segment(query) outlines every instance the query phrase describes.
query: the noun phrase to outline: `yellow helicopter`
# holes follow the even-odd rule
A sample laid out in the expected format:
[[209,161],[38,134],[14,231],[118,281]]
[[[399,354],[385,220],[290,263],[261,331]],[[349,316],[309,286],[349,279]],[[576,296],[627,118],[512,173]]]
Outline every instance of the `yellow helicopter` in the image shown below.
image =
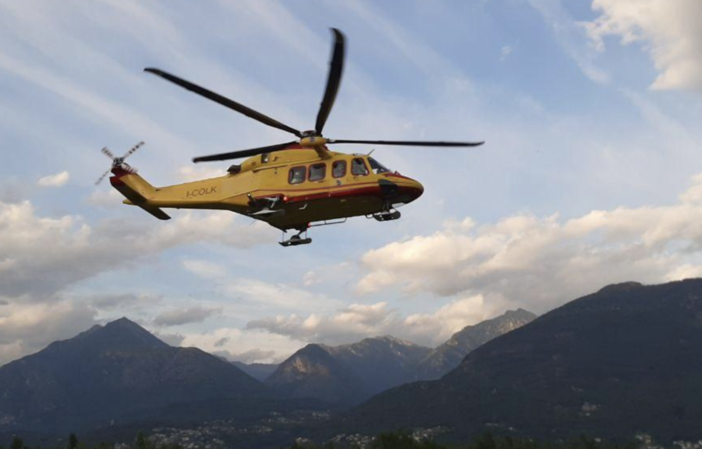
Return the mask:
[[314,130],[300,131],[232,100],[162,70],[148,67],[144,70],[265,124],[292,134],[297,138],[292,141],[263,147],[193,158],[193,162],[218,161],[249,157],[240,164],[230,166],[226,174],[220,177],[163,187],[153,187],[124,161],[144,143],[138,144],[120,158],[104,147],[102,152],[112,159],[112,167],[98,180],[98,184],[111,171],[110,184],[127,198],[123,203],[138,206],[159,219],[166,220],[170,218],[161,208],[228,210],[262,221],[283,231],[296,230],[297,234],[279,243],[285,247],[311,243],[306,231],[311,227],[345,222],[348,217],[364,216],[381,221],[397,220],[401,213],[395,208],[416,200],[423,192],[423,186],[417,181],[388,169],[368,154],[349,154],[329,151],[328,144],[361,144],[440,147],[468,147],[480,145],[484,142],[397,141],[332,139],[323,137],[322,132],[336,98],[342,76],[345,52],[344,34],[333,28],[334,43],[326,88],[317,117]]

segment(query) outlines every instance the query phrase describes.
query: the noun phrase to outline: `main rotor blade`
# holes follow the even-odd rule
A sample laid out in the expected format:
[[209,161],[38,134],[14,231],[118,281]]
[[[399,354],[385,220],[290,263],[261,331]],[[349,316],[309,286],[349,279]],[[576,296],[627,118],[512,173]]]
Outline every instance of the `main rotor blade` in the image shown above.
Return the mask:
[[327,139],[326,144],[370,144],[385,145],[408,146],[433,147],[471,147],[483,145],[485,142],[458,142],[436,141],[395,141],[373,140],[351,140]]
[[293,144],[297,144],[298,140],[264,147],[217,154],[206,156],[197,157],[192,160],[196,163],[211,161],[219,161],[254,156],[260,154],[269,153],[282,150]]
[[326,87],[323,99],[320,106],[316,121],[315,130],[318,135],[321,135],[324,127],[335,101],[340,84],[343,70],[345,51],[345,43],[344,36],[337,28],[332,28],[335,40]]
[[267,125],[293,134],[301,138],[302,133],[298,130],[232,100],[181,78],[156,68],[146,68],[143,70],[161,77],[186,89],[203,96],[222,105]]

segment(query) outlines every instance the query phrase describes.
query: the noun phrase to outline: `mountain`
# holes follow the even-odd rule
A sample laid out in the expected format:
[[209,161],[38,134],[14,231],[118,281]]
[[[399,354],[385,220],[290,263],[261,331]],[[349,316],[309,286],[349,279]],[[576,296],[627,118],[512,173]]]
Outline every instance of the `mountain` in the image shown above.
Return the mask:
[[308,397],[320,399],[333,404],[344,406],[357,404],[384,390],[416,380],[437,379],[458,365],[465,355],[491,339],[517,328],[533,320],[536,316],[530,312],[521,309],[514,311],[509,311],[499,317],[467,327],[455,334],[445,343],[434,350],[389,336],[367,338],[357,343],[337,346],[311,344],[298,351],[280,365],[264,382],[284,397]]
[[252,377],[259,381],[264,381],[268,377],[278,368],[279,364],[256,363],[252,363],[248,364],[243,362],[237,361],[230,362]]
[[540,317],[528,324],[493,340],[470,353],[456,369],[437,381],[411,383],[383,392],[347,414],[334,431],[370,433],[402,428],[443,426],[451,430],[447,438],[462,440],[487,429],[512,435],[553,439],[579,436],[631,438],[641,431],[664,441],[681,440],[696,441],[701,438],[702,392],[702,280],[696,279],[653,286],[630,283],[609,286],[596,293],[576,300]]
[[310,397],[320,399],[339,405],[347,405],[356,404],[385,389],[413,380],[419,362],[429,354],[430,349],[388,336],[373,338],[367,338],[357,343],[333,347],[314,344],[307,345],[282,363],[273,374],[265,380],[265,384],[286,397]]
[[431,380],[439,378],[458,366],[467,354],[491,340],[535,320],[536,315],[523,309],[518,310],[508,311],[501,316],[466,327],[452,336],[449,340],[435,349],[419,364],[417,375],[417,380]]
[[355,397],[361,393],[361,380],[335,359],[323,346],[315,344],[309,344],[295,353],[287,359],[265,380],[265,384],[284,397],[295,398],[313,397],[335,404],[339,403],[343,404],[356,403]]
[[364,381],[366,390],[372,395],[387,389],[413,380],[418,364],[431,352],[430,348],[417,345],[413,343],[390,336],[383,336],[374,338],[367,338],[357,343],[326,348],[331,355]]
[[42,351],[0,367],[0,432],[14,429],[67,432],[116,426],[139,420],[192,420],[191,409],[212,400],[211,412],[236,415],[249,405],[271,396],[270,392],[260,383],[231,364],[195,348],[177,348],[169,346],[132,321],[123,318],[102,326],[96,326],[69,340],[54,342]]

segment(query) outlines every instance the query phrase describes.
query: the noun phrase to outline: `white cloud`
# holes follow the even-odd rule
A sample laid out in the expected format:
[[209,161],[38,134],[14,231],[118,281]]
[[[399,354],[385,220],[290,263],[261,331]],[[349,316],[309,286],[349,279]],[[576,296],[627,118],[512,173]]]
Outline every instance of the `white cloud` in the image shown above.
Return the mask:
[[200,260],[184,260],[182,263],[184,268],[188,271],[204,279],[219,279],[227,277],[226,270],[222,266],[208,261]]
[[467,326],[475,324],[492,317],[504,311],[504,304],[496,302],[488,303],[482,295],[475,295],[454,300],[440,307],[436,312],[429,314],[414,314],[407,317],[404,321],[401,329],[405,329],[404,334],[405,338],[432,346],[436,346],[446,341],[455,333]]
[[334,345],[355,342],[370,336],[391,335],[423,345],[435,346],[444,342],[452,335],[466,326],[474,324],[492,316],[502,304],[485,304],[481,295],[455,299],[438,308],[435,312],[413,314],[405,317],[396,309],[391,308],[386,301],[373,304],[353,304],[332,314],[280,315],[251,321],[247,325],[247,329],[263,329],[273,334],[285,336],[303,342],[314,342]]
[[280,310],[315,310],[337,306],[340,302],[321,294],[317,294],[292,284],[281,283],[270,280],[262,281],[257,279],[237,277],[230,277],[224,268],[211,262],[195,260],[185,260],[182,267],[200,277],[213,282],[218,293],[237,300],[273,307]]
[[226,173],[222,167],[213,167],[193,166],[189,165],[180,167],[178,171],[182,182],[190,182],[224,176]]
[[305,273],[302,278],[303,285],[306,287],[316,286],[324,286],[335,289],[345,289],[349,288],[351,281],[358,273],[358,268],[356,263],[345,261],[332,264],[325,263],[319,264],[312,270]]
[[220,328],[204,333],[192,333],[184,335],[181,345],[183,347],[197,347],[205,351],[218,354],[230,360],[240,360],[249,363],[257,362],[264,363],[276,363],[283,360],[300,348],[300,343],[291,340],[285,336],[271,335],[259,330],[244,330],[233,328]]
[[146,305],[154,305],[161,302],[162,298],[156,295],[144,294],[123,293],[119,294],[101,293],[86,296],[83,300],[101,311],[106,310],[120,309],[124,310],[125,308],[134,310]]
[[37,185],[41,187],[61,187],[65,185],[70,179],[70,175],[68,171],[64,171],[52,175],[44,176],[38,180]]
[[512,54],[515,48],[513,45],[505,45],[501,48],[500,55],[500,60],[504,61],[510,54]]
[[40,350],[53,341],[74,337],[77,332],[85,330],[95,324],[95,310],[81,303],[56,298],[52,304],[26,304],[15,301],[0,301],[0,356],[0,366],[17,358]]
[[562,0],[527,0],[529,4],[541,14],[545,21],[552,29],[556,37],[558,43],[565,52],[578,66],[585,75],[594,82],[601,84],[605,84],[609,82],[609,74],[597,66],[594,61],[596,57],[596,51],[585,44],[584,33],[582,29],[569,13],[563,5]]
[[89,205],[104,208],[111,208],[118,207],[123,202],[125,198],[114,188],[110,188],[109,190],[97,190],[92,193],[87,197],[86,201]]
[[242,297],[260,303],[277,307],[284,310],[313,310],[322,307],[328,307],[332,304],[338,304],[338,300],[332,300],[321,294],[316,294],[292,285],[255,279],[239,278],[223,284],[220,287],[224,293],[231,297]]
[[584,24],[586,30],[598,49],[605,49],[604,38],[611,35],[620,37],[623,44],[642,42],[660,73],[651,87],[655,89],[679,89],[698,90],[702,89],[702,29],[699,25],[702,18],[702,2],[697,0],[593,0],[592,8],[602,14],[592,22]]
[[389,287],[402,287],[408,293],[428,292],[440,296],[481,294],[485,299],[484,304],[500,304],[511,307],[518,306],[537,312],[542,312],[611,283],[633,280],[652,283],[702,274],[695,260],[702,255],[702,229],[698,225],[702,219],[702,205],[700,194],[702,177],[698,176],[676,205],[617,209],[609,211],[593,211],[579,218],[561,220],[557,215],[541,218],[528,214],[518,214],[495,223],[477,226],[469,219],[460,224],[446,224],[443,229],[431,235],[414,237],[367,252],[361,260],[367,272],[356,286],[361,293],[376,292]]
[[[251,227],[229,213],[206,213],[184,214],[167,223],[148,220],[106,220],[92,226],[80,216],[68,215],[57,217],[40,216],[29,200],[18,203],[0,203],[0,309],[0,363],[39,349],[57,338],[71,337],[93,323],[100,310],[110,311],[116,308],[136,310],[159,301],[160,297],[147,294],[122,294],[80,295],[81,300],[71,302],[63,299],[69,289],[84,280],[108,271],[126,267],[146,258],[157,256],[167,249],[189,244],[208,243],[244,248],[275,238],[264,224]],[[202,321],[218,310],[192,307],[177,311],[165,311],[155,319],[160,325],[171,325]]]
[[0,283],[3,287],[3,294],[11,296],[26,295],[34,297],[49,296],[77,282],[111,269],[127,266],[137,260],[158,254],[167,249],[182,245],[204,242],[221,244],[243,248],[274,239],[273,233],[262,222],[252,226],[244,225],[240,219],[229,213],[185,213],[170,222],[107,220],[92,227],[82,217],[68,215],[56,218],[38,216],[31,203],[26,201],[18,204],[0,203],[0,260],[3,268],[0,272]]
[[177,347],[181,345],[185,337],[183,335],[176,333],[164,333],[157,330],[151,331],[155,336],[169,345]]
[[271,350],[252,349],[241,353],[232,354],[228,352],[224,356],[231,360],[238,361],[245,363],[262,363],[258,361],[265,360],[271,361],[275,360],[276,352]]
[[160,326],[175,326],[193,323],[197,323],[202,322],[211,317],[220,314],[222,310],[219,308],[211,308],[199,306],[193,306],[191,307],[170,309],[162,312],[154,318],[154,324]]
[[673,281],[692,278],[702,278],[702,264],[685,264],[676,267],[671,271],[665,275],[665,279],[669,281]]

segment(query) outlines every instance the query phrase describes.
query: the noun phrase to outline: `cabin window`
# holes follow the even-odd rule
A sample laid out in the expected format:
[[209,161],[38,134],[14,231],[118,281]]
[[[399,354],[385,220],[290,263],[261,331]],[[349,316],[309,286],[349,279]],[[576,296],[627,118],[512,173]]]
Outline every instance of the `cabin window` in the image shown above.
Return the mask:
[[359,175],[364,176],[369,174],[369,173],[368,169],[363,159],[359,158],[356,158],[352,160],[352,168],[351,170],[353,175]]
[[368,160],[370,164],[371,170],[376,174],[378,174],[390,172],[390,170],[386,167],[373,158],[369,156]]
[[290,169],[289,176],[289,184],[297,184],[305,182],[306,172],[306,167],[294,167]]
[[338,160],[340,161],[335,161],[332,166],[332,174],[334,178],[340,178],[345,176],[346,175],[347,165],[346,161],[342,160]]
[[320,181],[324,179],[326,175],[326,164],[322,163],[320,164],[315,164],[310,166],[309,170],[309,174],[308,181]]

